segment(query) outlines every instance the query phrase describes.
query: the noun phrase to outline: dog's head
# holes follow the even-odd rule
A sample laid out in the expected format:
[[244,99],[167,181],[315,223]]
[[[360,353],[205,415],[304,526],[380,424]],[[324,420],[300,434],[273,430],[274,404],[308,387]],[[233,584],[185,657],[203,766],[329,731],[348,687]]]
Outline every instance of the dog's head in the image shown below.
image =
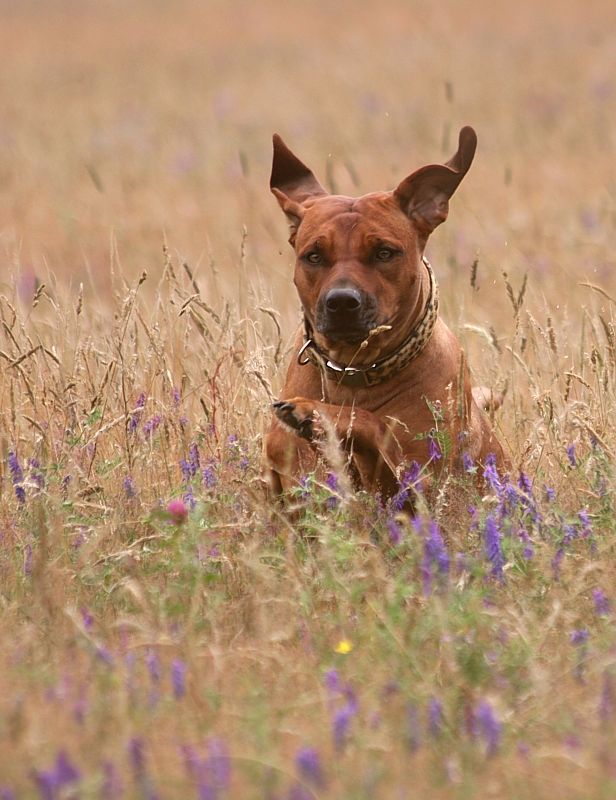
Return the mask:
[[[393,191],[368,194],[358,198],[329,195],[312,173],[287,147],[279,136],[274,135],[274,152],[270,186],[291,225],[290,241],[297,255],[294,280],[305,312],[317,342],[336,359],[357,364],[377,358],[403,341],[422,311],[425,268],[422,263],[423,250],[429,234],[447,218],[448,202],[472,163],[477,141],[473,128],[465,127],[460,131],[458,152],[445,164],[424,166],[407,177]],[[373,337],[360,359],[356,350],[373,329],[390,326],[383,334]]]

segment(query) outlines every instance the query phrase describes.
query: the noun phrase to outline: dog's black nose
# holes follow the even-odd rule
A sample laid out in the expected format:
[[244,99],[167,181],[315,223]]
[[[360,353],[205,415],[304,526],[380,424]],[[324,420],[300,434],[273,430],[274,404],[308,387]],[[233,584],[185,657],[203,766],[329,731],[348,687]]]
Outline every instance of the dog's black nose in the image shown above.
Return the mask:
[[360,309],[362,299],[359,291],[352,288],[333,288],[327,292],[325,299],[325,305],[328,312],[345,314],[343,313],[355,312]]

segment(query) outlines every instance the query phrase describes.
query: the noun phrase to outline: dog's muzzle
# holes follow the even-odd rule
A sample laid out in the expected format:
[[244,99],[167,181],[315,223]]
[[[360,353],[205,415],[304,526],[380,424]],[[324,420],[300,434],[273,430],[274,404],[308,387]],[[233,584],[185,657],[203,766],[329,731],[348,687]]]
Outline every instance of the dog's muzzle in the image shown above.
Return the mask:
[[316,315],[316,325],[317,331],[332,341],[353,343],[364,340],[369,332],[376,324],[377,303],[375,298],[353,286],[330,288],[318,301]]

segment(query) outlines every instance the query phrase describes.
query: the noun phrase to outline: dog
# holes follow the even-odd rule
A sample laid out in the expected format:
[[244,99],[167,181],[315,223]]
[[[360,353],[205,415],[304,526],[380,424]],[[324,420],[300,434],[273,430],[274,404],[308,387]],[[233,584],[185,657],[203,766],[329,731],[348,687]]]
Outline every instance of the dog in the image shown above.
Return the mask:
[[447,467],[454,471],[492,456],[497,467],[505,467],[508,462],[481,406],[498,405],[491,392],[480,386],[472,391],[468,366],[459,342],[438,315],[438,284],[424,252],[429,235],[447,219],[449,200],[472,165],[477,143],[475,131],[469,126],[460,129],[458,151],[447,163],[423,166],[408,176],[392,191],[370,193],[357,198],[329,194],[276,133],[273,138],[273,159],[270,186],[290,225],[290,242],[296,254],[294,282],[303,308],[304,324],[298,332],[281,399],[273,404],[273,420],[264,440],[266,469],[273,492],[283,493],[297,485],[300,478],[316,469],[333,438],[345,452],[350,474],[356,487],[387,497],[397,492],[402,470],[414,461],[432,475]]

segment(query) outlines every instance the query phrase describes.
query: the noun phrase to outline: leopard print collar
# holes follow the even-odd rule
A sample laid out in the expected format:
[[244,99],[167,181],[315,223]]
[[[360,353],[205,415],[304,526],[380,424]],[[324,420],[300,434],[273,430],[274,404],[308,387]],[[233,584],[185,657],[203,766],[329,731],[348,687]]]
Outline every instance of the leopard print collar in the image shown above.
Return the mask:
[[430,281],[430,292],[421,318],[409,335],[395,351],[379,359],[369,366],[363,367],[346,366],[332,361],[324,350],[318,347],[311,337],[311,325],[305,317],[305,339],[297,357],[299,365],[314,363],[326,377],[340,384],[354,388],[369,387],[383,382],[402,369],[422,351],[430,339],[437,319],[439,299],[438,285],[429,262],[424,255],[423,262],[427,269]]

